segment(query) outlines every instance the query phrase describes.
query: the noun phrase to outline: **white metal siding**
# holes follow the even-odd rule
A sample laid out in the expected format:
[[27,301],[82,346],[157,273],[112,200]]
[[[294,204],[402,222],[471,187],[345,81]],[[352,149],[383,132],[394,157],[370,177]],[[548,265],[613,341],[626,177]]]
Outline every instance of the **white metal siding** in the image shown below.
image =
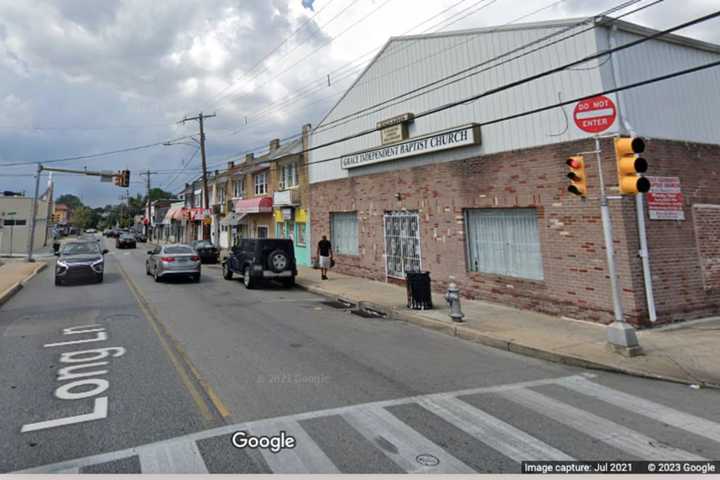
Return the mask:
[[[620,112],[626,117],[637,134],[647,137],[718,144],[720,140],[720,67],[630,90],[621,93],[626,111]],[[618,84],[624,85],[718,60],[720,54],[662,41],[650,41],[620,52],[615,55],[619,73]],[[616,45],[620,45],[639,39],[638,35],[622,31],[614,32]]]
[[[590,31],[452,85],[383,110],[351,121],[333,129],[321,131],[324,124],[394,96],[487,60],[546,35],[560,27],[546,27],[493,32],[481,32],[416,39],[399,39],[392,41],[327,117],[312,136],[312,145],[319,145],[361,130],[373,128],[378,121],[407,112],[419,113],[430,108],[461,99],[583,57],[597,50],[595,32]],[[559,91],[565,99],[581,96],[602,89],[602,77],[598,68],[563,72],[472,103],[416,120],[410,127],[410,137],[434,132],[468,123],[485,121],[557,102]],[[423,157],[428,163],[576,139],[586,135],[567,122],[560,109],[482,128],[482,145]],[[309,174],[311,183],[349,176],[348,171],[341,169],[338,161],[322,161],[336,156],[370,148],[379,144],[379,132],[311,152]],[[390,162],[385,168],[405,168],[407,162]]]

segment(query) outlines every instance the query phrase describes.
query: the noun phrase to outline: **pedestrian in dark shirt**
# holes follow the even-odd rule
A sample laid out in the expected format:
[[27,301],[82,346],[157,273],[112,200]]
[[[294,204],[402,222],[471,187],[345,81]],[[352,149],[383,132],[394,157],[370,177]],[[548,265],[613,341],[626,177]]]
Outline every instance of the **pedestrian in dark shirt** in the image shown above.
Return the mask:
[[318,242],[317,253],[319,260],[319,264],[321,272],[321,278],[324,280],[328,279],[327,274],[327,270],[331,267],[331,263],[333,258],[333,254],[331,242],[327,240],[327,236],[323,235],[322,240]]

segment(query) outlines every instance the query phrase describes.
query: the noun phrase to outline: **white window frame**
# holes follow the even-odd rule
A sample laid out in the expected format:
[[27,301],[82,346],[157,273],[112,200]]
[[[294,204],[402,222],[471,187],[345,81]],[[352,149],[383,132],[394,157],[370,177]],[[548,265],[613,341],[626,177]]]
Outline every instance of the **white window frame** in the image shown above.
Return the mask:
[[233,192],[234,198],[243,198],[245,195],[245,177],[241,176],[236,178],[233,182]]
[[[349,212],[330,212],[330,234],[333,252],[338,255],[355,256],[359,256],[359,221],[356,210]],[[340,241],[336,238],[337,230],[335,226],[335,218],[354,218],[355,232],[354,244],[348,249],[344,248],[346,242]]]
[[298,185],[297,162],[293,162],[282,166],[281,168],[280,183],[279,187],[281,191],[287,189],[294,187]]
[[[540,237],[540,229],[536,208],[473,208],[464,210],[464,220],[466,244],[466,271],[536,281],[544,281],[544,269]],[[520,224],[523,217],[534,220],[533,224]],[[517,220],[518,224],[512,224],[513,220]],[[525,231],[519,231],[524,225]],[[495,228],[491,230],[493,223]]]
[[268,191],[268,178],[267,171],[263,171],[258,173],[254,175],[254,179],[255,195],[265,195]]

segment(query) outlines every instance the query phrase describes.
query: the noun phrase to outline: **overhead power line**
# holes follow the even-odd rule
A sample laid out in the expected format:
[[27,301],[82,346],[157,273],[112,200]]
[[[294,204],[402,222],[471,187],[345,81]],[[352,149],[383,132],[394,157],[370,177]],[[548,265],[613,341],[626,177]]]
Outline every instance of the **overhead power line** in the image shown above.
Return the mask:
[[38,163],[45,164],[89,159],[98,158],[123,153],[131,152],[163,145],[168,142],[172,142],[189,138],[195,134],[180,137],[170,140],[125,148],[111,151],[82,155],[61,158],[30,161],[5,163],[0,163],[0,167],[8,167],[25,165],[38,164]]
[[[510,50],[490,59],[463,69],[451,74],[380,102],[321,125],[316,129],[317,133],[341,126],[349,122],[433,92],[496,68],[572,38],[576,37],[597,27],[594,20],[599,16],[607,16],[606,12],[599,15],[588,17],[583,21],[519,47]],[[540,44],[549,40],[556,36],[569,32],[587,23],[592,22],[591,26],[539,46],[531,50],[523,51],[532,46]],[[612,19],[617,20],[660,2],[656,1],[645,5]],[[614,7],[613,11],[636,3],[640,0],[632,0],[619,7]],[[517,52],[524,52],[509,58],[505,58]],[[603,53],[598,56],[594,55],[592,59],[607,55]],[[584,63],[590,60],[584,60],[579,63]],[[481,67],[487,67],[480,70],[476,70]],[[502,62],[495,63],[504,58]]]
[[[329,20],[323,24],[321,28],[326,26],[338,18],[345,14],[346,11],[356,4],[360,0],[351,0],[344,8]],[[225,89],[226,93],[215,98],[213,106],[210,108],[215,108],[222,99],[232,94],[232,91],[238,88],[237,82],[230,87]],[[269,70],[265,68],[249,78],[248,81],[251,81],[257,78],[261,74]],[[297,46],[280,58],[284,58],[297,48]],[[335,40],[336,37],[329,40],[331,41],[326,42],[325,46]],[[392,1],[390,0],[385,0],[385,2]]]
[[[297,28],[282,40],[279,44],[266,54],[245,73],[242,75],[247,76],[268,59],[300,31],[306,27],[313,20],[323,12],[326,8],[332,4],[335,0],[330,0],[320,8],[310,17]],[[224,93],[233,87],[237,82],[231,80],[230,84],[222,90],[215,96],[213,101],[222,98]]]
[[[675,26],[626,43],[582,58],[565,64],[485,91],[481,93],[426,110],[414,115],[416,119],[421,118],[487,97],[559,72],[566,69],[609,54],[628,49],[690,26],[705,22],[720,16],[720,10]],[[596,96],[634,88],[715,67],[720,65],[720,61],[717,61],[639,82],[553,104],[549,106],[503,117],[490,121],[481,122],[477,124],[483,126],[524,116],[563,106]],[[371,134],[380,130],[380,128],[375,127],[304,149],[301,153],[305,153],[348,141],[352,139]],[[311,164],[320,163],[341,158],[341,156],[308,163]]]
[[[469,68],[477,68],[482,65],[488,64],[519,51],[523,50],[548,39],[559,35],[588,23],[594,23],[594,19],[600,16],[607,16],[621,10],[638,3],[643,0],[629,0],[597,14],[585,18],[564,29],[549,34],[542,38],[533,41],[487,60],[480,64]],[[418,63],[427,61],[442,54],[447,51],[461,47],[476,39],[471,35],[467,40],[449,46],[382,74],[354,84],[355,88],[381,79],[393,73]],[[486,32],[490,33],[504,26],[513,24],[557,5],[566,0],[559,0],[517,17],[510,21]],[[386,54],[385,60],[401,53],[423,38],[405,40],[402,45]],[[268,117],[283,106],[282,102],[278,104],[273,104],[260,111],[255,119],[260,120]],[[660,2],[664,0],[657,0],[652,3],[621,15],[618,19]],[[460,20],[467,18],[468,14],[461,18],[445,24],[439,29],[444,29]],[[440,82],[457,75],[463,74],[466,70],[451,75],[435,81]],[[408,96],[418,90],[429,87],[424,85],[417,89],[403,94]],[[474,14],[491,4],[485,4],[469,14]],[[400,97],[385,100],[377,105],[365,108],[371,109],[385,102],[394,100]],[[470,6],[473,7],[485,0],[480,0]],[[244,128],[240,128],[233,133],[241,132]],[[415,35],[423,35],[428,29]],[[348,115],[358,115],[357,111]],[[467,10],[466,9],[453,15],[454,16]],[[342,119],[337,119],[332,122],[338,122]],[[597,28],[594,24],[589,28]],[[440,23],[447,22],[447,18]],[[546,48],[552,44],[541,47]],[[438,25],[434,24],[430,29]],[[326,127],[326,124],[318,128]],[[259,125],[255,122],[254,126]]]

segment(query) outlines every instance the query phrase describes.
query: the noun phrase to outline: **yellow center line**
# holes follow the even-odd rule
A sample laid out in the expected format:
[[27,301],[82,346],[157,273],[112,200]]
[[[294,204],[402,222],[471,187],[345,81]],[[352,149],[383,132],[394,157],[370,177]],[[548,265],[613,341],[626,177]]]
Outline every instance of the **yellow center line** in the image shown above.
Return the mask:
[[[184,368],[183,363],[165,338],[170,336],[150,309],[149,305],[118,260],[117,265],[122,277],[124,278],[141,310],[158,337],[162,346],[176,370],[181,381],[190,394],[204,419],[211,421],[214,417],[201,393]],[[209,384],[199,374],[177,342],[173,342],[176,349],[183,358],[199,384],[205,391],[206,396],[210,399],[218,413],[223,417],[227,417],[231,415],[229,411]]]

